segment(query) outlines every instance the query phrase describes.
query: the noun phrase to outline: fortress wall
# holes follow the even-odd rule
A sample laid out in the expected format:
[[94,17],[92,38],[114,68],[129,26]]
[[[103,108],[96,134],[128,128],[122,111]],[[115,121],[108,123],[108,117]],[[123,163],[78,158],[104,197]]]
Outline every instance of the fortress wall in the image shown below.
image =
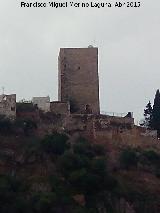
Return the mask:
[[56,114],[63,114],[61,115],[65,114],[69,114],[70,112],[70,107],[69,102],[64,102],[54,101],[56,102],[51,102],[50,104],[50,108],[51,112],[55,113]]

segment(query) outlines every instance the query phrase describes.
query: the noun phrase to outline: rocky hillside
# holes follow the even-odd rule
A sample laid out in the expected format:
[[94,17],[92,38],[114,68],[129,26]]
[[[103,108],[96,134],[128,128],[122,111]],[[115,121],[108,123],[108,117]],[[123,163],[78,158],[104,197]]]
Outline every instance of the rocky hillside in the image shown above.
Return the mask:
[[64,132],[59,133],[55,132],[40,138],[36,134],[28,132],[29,127],[25,127],[23,132],[10,131],[7,125],[3,129],[0,123],[0,213],[41,213],[45,212],[52,213],[142,213],[156,213],[160,212],[160,158],[159,145],[153,146],[145,144],[141,144],[133,147],[131,144],[123,144],[119,141],[108,141],[97,138],[96,141],[91,140],[87,140],[77,133],[70,135]]

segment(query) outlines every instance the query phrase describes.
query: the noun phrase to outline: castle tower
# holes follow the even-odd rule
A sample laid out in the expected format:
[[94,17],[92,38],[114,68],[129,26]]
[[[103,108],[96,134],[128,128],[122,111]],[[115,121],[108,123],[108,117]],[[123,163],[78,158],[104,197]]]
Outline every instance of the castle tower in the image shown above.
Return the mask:
[[99,100],[99,90],[98,67],[98,48],[94,48],[89,46],[88,48],[61,48],[60,50],[58,64],[59,62],[59,78],[58,97],[59,101],[64,102],[69,101],[71,108],[71,113],[79,113],[98,114],[100,113]]

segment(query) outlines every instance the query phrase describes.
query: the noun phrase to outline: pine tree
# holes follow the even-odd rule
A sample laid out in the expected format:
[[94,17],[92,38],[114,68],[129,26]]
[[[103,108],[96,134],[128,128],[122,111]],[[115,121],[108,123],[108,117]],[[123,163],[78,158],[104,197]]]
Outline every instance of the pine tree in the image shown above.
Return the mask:
[[153,109],[152,114],[152,128],[156,130],[157,130],[157,136],[160,137],[160,95],[159,88],[156,92],[156,93],[154,101]]
[[152,106],[150,101],[149,100],[148,104],[147,104],[145,109],[144,110],[144,121],[143,126],[144,126],[149,129],[152,129],[152,120],[153,114],[152,116],[153,112]]

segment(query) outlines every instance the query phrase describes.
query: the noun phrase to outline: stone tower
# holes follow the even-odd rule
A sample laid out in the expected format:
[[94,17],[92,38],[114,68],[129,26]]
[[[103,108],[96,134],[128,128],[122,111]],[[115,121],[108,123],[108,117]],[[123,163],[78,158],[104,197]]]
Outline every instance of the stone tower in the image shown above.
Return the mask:
[[58,64],[59,62],[59,73],[58,77],[59,77],[58,97],[59,101],[64,102],[69,101],[71,108],[71,113],[77,113],[98,114],[100,113],[99,100],[99,89],[98,66],[98,48],[89,47],[87,48],[61,48],[60,50]]

